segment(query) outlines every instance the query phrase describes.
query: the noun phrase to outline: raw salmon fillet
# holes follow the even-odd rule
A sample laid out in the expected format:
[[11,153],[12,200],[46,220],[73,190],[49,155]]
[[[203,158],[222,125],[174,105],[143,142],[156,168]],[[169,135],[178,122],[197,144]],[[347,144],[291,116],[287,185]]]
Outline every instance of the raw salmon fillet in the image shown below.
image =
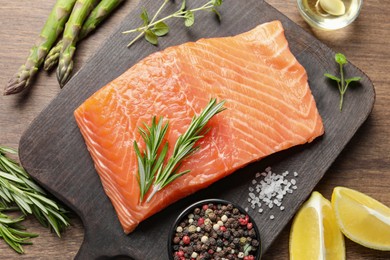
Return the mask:
[[[293,146],[310,142],[324,132],[323,124],[308,84],[306,71],[298,62],[289,49],[282,25],[278,20],[260,25],[252,30],[233,37],[202,39],[166,49],[148,56],[86,100],[75,112],[75,117],[102,182],[104,189],[114,206],[125,233],[131,233],[139,223],[177,200],[206,187],[249,163]],[[162,116],[169,121],[169,129],[166,135],[171,151],[178,136],[187,129],[193,116],[200,113],[206,106],[211,98],[215,98],[219,101],[226,100],[226,110],[212,118],[208,125],[212,129],[198,143],[201,148],[183,163],[181,170],[191,169],[191,172],[177,179],[155,195],[149,203],[139,203],[139,188],[137,178],[138,167],[133,144],[134,139],[144,149],[144,144],[137,128],[145,123],[150,124],[153,116]]]

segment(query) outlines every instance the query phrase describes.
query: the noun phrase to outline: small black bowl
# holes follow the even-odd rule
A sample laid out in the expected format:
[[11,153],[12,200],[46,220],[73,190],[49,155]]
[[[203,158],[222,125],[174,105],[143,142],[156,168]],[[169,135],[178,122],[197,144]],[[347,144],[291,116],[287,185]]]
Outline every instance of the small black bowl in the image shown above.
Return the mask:
[[255,259],[260,260],[261,256],[261,239],[259,230],[253,218],[240,206],[235,203],[228,201],[220,199],[206,199],[197,202],[189,206],[180,213],[171,227],[169,231],[168,240],[168,256],[170,260],[174,260],[173,254],[174,250],[173,249],[173,239],[176,232],[177,227],[183,219],[187,217],[196,207],[202,207],[202,205],[211,203],[217,205],[219,204],[224,205],[232,204],[236,208],[243,214],[248,215],[250,221],[253,225],[253,227],[256,233],[256,237],[259,242],[258,248],[255,254]]

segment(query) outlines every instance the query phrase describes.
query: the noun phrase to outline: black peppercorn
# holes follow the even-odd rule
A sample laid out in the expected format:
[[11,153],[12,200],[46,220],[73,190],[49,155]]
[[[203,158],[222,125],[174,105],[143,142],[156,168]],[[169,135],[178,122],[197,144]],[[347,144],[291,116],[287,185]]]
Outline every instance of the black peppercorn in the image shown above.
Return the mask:
[[248,234],[251,238],[255,238],[256,236],[256,231],[254,229],[250,229],[248,232]]
[[212,212],[212,213],[209,214],[209,219],[213,222],[214,222],[218,219],[217,218],[216,214]]
[[255,247],[259,246],[259,241],[255,239],[253,239],[251,243],[252,246]]
[[177,236],[175,238],[174,236],[173,243],[175,244],[179,244],[181,239]]

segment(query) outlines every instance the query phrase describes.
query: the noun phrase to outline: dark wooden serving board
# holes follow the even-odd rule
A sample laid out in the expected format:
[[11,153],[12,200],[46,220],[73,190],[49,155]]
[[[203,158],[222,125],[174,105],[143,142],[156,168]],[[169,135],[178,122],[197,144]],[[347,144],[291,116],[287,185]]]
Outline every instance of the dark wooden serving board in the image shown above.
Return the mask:
[[[74,210],[81,218],[85,227],[85,238],[77,257],[81,259],[94,259],[102,257],[125,256],[135,259],[167,259],[167,238],[169,227],[181,210],[191,203],[200,199],[215,197],[230,200],[238,203],[244,208],[249,206],[247,201],[248,189],[255,174],[269,166],[277,173],[287,170],[298,172],[297,183],[298,189],[284,199],[285,211],[277,209],[266,210],[261,214],[249,208],[249,212],[260,227],[264,251],[268,248],[304,201],[332,163],[365,120],[372,109],[375,97],[373,85],[365,74],[351,64],[346,65],[346,74],[352,76],[362,76],[361,84],[349,88],[346,95],[344,108],[341,113],[338,108],[339,96],[337,88],[323,76],[324,72],[337,73],[337,67],[334,61],[334,52],[262,0],[237,1],[226,0],[221,8],[222,20],[220,24],[209,12],[197,13],[195,26],[189,29],[184,27],[181,20],[169,21],[172,29],[169,37],[161,38],[159,47],[154,47],[140,40],[129,49],[125,47],[132,37],[121,35],[122,31],[139,26],[139,7],[127,17],[90,60],[69,82],[58,96],[35,120],[24,134],[20,143],[20,157],[22,164],[37,181]],[[73,111],[94,92],[118,76],[138,61],[149,54],[166,47],[201,38],[233,35],[249,30],[259,24],[274,20],[282,21],[292,51],[307,71],[311,88],[325,125],[326,134],[312,143],[287,150],[250,165],[206,189],[199,192],[174,204],[140,224],[134,232],[129,235],[124,234],[111,204],[104,192],[90,156],[74,120]],[[151,1],[140,1],[149,10],[154,12],[162,1]],[[172,11],[180,3],[169,5]],[[272,221],[269,217],[271,214],[276,217]]]

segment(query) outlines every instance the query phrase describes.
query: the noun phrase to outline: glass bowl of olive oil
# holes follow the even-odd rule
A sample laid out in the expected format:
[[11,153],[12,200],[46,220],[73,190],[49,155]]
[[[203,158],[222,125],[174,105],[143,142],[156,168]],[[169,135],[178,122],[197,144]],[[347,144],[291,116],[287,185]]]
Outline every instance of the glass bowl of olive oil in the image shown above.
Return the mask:
[[306,21],[310,25],[316,28],[327,30],[334,30],[342,28],[348,25],[354,21],[358,16],[360,12],[361,8],[363,4],[363,0],[297,0],[298,8],[302,16]]

